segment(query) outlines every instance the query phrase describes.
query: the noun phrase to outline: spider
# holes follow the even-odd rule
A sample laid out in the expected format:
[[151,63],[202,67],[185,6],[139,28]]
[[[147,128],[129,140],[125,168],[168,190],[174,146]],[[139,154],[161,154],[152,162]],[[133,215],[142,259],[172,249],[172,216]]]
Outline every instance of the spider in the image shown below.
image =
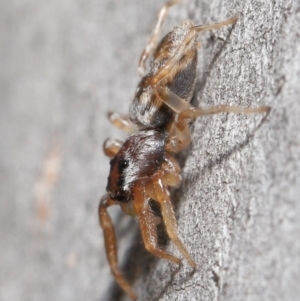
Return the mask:
[[[106,155],[111,158],[110,169],[107,186],[107,192],[102,198],[99,205],[99,216],[100,224],[103,230],[107,257],[112,273],[120,287],[134,300],[137,298],[130,285],[123,276],[118,268],[116,236],[112,222],[107,209],[113,205],[119,205],[125,213],[134,217],[138,220],[145,248],[152,254],[170,261],[179,265],[181,259],[159,248],[157,242],[156,226],[160,223],[160,218],[154,216],[150,206],[150,200],[157,202],[160,206],[161,214],[165,227],[169,237],[192,268],[196,269],[196,264],[178,236],[176,220],[170,197],[169,189],[178,185],[181,181],[179,165],[173,155],[185,148],[191,143],[191,134],[189,128],[190,121],[200,116],[225,112],[230,113],[268,113],[271,109],[266,106],[251,108],[221,105],[207,108],[196,108],[189,104],[195,90],[197,62],[197,49],[199,45],[196,39],[198,33],[202,31],[216,29],[235,24],[238,18],[234,17],[222,22],[209,25],[195,25],[189,20],[185,21],[170,32],[158,43],[161,28],[169,8],[181,0],[170,0],[159,10],[157,22],[147,45],[141,55],[138,68],[141,78],[129,110],[129,116],[112,113],[108,115],[112,124],[131,134],[125,142],[112,139],[105,140],[103,148]],[[148,73],[144,71],[147,59],[152,57]]]

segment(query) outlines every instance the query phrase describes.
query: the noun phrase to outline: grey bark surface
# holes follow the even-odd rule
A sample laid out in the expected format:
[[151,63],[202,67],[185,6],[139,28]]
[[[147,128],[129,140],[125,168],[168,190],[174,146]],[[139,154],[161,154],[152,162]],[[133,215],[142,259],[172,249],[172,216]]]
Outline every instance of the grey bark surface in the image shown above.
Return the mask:
[[[152,29],[157,11],[164,1],[116,1],[17,1],[1,2],[0,121],[1,146],[0,219],[0,299],[5,301],[28,300],[128,300],[113,281],[105,256],[102,234],[98,226],[97,213],[98,202],[105,189],[109,164],[102,152],[102,143],[107,137],[124,138],[123,134],[111,126],[106,117],[107,110],[126,113],[138,81],[136,69],[138,58]],[[300,100],[300,1],[237,1],[186,1],[171,10],[166,29],[189,17],[195,24],[214,23],[238,14],[239,19],[235,27],[202,34],[200,40],[197,90],[193,102],[196,107],[223,104],[250,106],[271,105],[272,112],[257,130],[263,116],[223,114],[199,119],[192,124],[193,144],[181,157],[183,182],[172,194],[181,237],[199,267],[193,272],[185,261],[178,267],[148,254],[144,249],[136,223],[115,208],[111,211],[117,230],[120,266],[133,285],[140,300],[248,300],[299,300],[300,292]],[[47,159],[52,149],[57,149],[57,165],[53,164],[54,180],[45,174]],[[165,237],[160,227],[160,242],[164,248],[179,256],[178,251]]]

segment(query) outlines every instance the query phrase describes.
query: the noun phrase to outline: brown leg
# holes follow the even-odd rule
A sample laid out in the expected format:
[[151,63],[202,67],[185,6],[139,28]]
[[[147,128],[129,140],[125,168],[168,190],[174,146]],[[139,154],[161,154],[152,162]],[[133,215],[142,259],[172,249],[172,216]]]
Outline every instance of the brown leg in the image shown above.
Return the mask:
[[169,194],[164,183],[162,181],[162,175],[159,171],[153,178],[153,184],[156,196],[156,200],[160,203],[163,218],[166,228],[168,234],[171,240],[176,246],[192,267],[196,269],[196,264],[190,256],[183,244],[178,237],[177,228],[177,224],[174,211],[169,196]]
[[269,106],[265,106],[254,108],[250,108],[234,106],[219,105],[219,106],[210,107],[206,108],[195,108],[193,107],[190,109],[183,111],[179,114],[176,122],[179,129],[183,129],[186,125],[186,120],[193,119],[194,119],[201,116],[209,115],[221,113],[241,113],[246,114],[261,113],[265,113],[269,114],[271,108]]
[[107,138],[103,144],[103,148],[104,154],[110,158],[113,158],[117,153],[123,144],[123,142],[119,140],[115,139],[112,139],[108,138],[108,140]]
[[238,17],[234,16],[236,17],[233,17],[224,21],[218,23],[203,25],[198,25],[191,27],[197,32],[202,32],[200,31],[210,30],[221,29],[223,27],[237,23]]
[[[195,108],[190,105],[189,104],[190,108],[182,111],[178,114],[175,122],[171,126],[169,130],[169,138],[166,144],[166,150],[168,151],[177,152],[185,148],[191,141],[191,136],[188,124],[190,120],[202,116],[215,114],[222,113],[235,113],[250,114],[265,113],[269,114],[271,107],[265,106],[254,108],[250,108],[234,106],[229,106],[221,105],[212,107],[204,108]],[[180,108],[180,102],[179,102],[178,109]],[[169,102],[167,100],[165,103]]]
[[114,275],[115,279],[121,288],[129,295],[132,300],[136,300],[136,296],[128,282],[125,279],[121,273],[118,268],[117,247],[116,238],[114,228],[110,216],[109,216],[106,208],[117,203],[109,199],[107,195],[102,197],[99,206],[99,218],[100,226],[102,227],[104,235],[105,244],[107,260],[108,260],[113,275]]
[[[176,125],[176,122],[173,122],[167,130],[169,134],[167,142],[165,147],[166,151],[174,152],[178,152],[185,148],[186,146],[190,144],[191,140],[191,136],[187,121],[185,121],[186,127],[179,130]],[[195,107],[190,105],[187,101],[181,98],[177,95],[171,91],[158,85],[153,88],[153,93],[157,96],[171,109],[176,113],[179,114],[184,111],[191,110]]]
[[158,248],[157,243],[157,231],[155,223],[155,219],[153,215],[152,211],[149,205],[148,200],[145,195],[144,188],[145,190],[144,183],[138,182],[134,188],[134,206],[140,225],[141,232],[145,246],[148,251],[154,255],[165,259],[178,264],[182,261],[180,259]]
[[171,187],[175,187],[176,186],[180,183],[181,179],[180,172],[180,168],[178,163],[172,155],[168,154],[167,153],[165,157],[165,161],[162,165],[163,173],[163,180],[164,184]]
[[118,113],[114,112],[110,112],[109,114],[108,112],[108,117],[111,123],[115,126],[128,133],[132,133],[136,131],[136,125],[132,123],[127,115],[122,115]]
[[160,33],[162,26],[167,14],[169,8],[174,5],[182,1],[183,0],[168,0],[159,11],[156,24],[148,42],[140,57],[138,67],[138,71],[141,77],[142,76],[143,76],[145,72],[145,63],[147,59],[152,53],[155,48],[156,48],[160,35]]
[[153,89],[153,93],[157,96],[172,110],[176,113],[178,114],[186,110],[194,108],[186,101],[187,100],[181,98],[176,94],[169,90],[169,89],[161,87],[160,85],[156,85]]
[[189,124],[187,120],[181,121],[181,125],[180,130],[175,121],[168,130],[169,133],[165,146],[166,151],[173,152],[178,152],[184,149],[190,144],[192,140],[191,133],[189,128]]

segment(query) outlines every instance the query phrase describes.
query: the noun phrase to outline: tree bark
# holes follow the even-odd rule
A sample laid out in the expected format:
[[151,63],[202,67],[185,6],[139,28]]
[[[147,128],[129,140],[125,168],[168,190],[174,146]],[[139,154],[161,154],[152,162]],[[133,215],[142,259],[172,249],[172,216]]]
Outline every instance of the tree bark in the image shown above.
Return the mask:
[[[183,182],[172,194],[181,238],[198,265],[194,272],[185,262],[180,266],[153,257],[145,251],[135,222],[123,216],[117,208],[111,210],[117,231],[120,265],[141,300],[248,300],[299,300],[300,262],[300,162],[300,84],[300,1],[241,1],[186,1],[171,9],[166,27],[171,28],[188,17],[196,24],[215,23],[236,15],[240,18],[235,26],[200,34],[198,79],[193,106],[210,106],[222,104],[252,107],[268,105],[273,109],[267,119],[262,115],[221,114],[197,119],[192,125],[193,143],[180,157]],[[55,1],[45,3],[34,1],[27,3],[16,1],[1,5],[1,126],[1,183],[0,238],[1,242],[0,269],[0,300],[128,300],[114,282],[105,257],[102,235],[98,225],[97,214],[98,201],[105,190],[109,164],[102,152],[102,143],[107,137],[124,138],[106,119],[107,110],[126,113],[138,81],[136,68],[139,55],[146,43],[155,21],[155,15],[163,2],[130,0],[122,1]],[[164,228],[160,227],[160,244],[175,255],[181,256],[164,234]]]

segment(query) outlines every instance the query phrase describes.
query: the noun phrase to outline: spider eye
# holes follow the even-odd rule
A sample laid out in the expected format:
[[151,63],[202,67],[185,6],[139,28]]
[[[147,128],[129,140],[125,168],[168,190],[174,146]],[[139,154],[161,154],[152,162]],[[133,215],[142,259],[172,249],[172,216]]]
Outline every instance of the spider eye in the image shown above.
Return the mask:
[[125,159],[120,159],[118,163],[118,167],[119,171],[123,171],[122,170],[127,168],[129,165],[129,160]]

